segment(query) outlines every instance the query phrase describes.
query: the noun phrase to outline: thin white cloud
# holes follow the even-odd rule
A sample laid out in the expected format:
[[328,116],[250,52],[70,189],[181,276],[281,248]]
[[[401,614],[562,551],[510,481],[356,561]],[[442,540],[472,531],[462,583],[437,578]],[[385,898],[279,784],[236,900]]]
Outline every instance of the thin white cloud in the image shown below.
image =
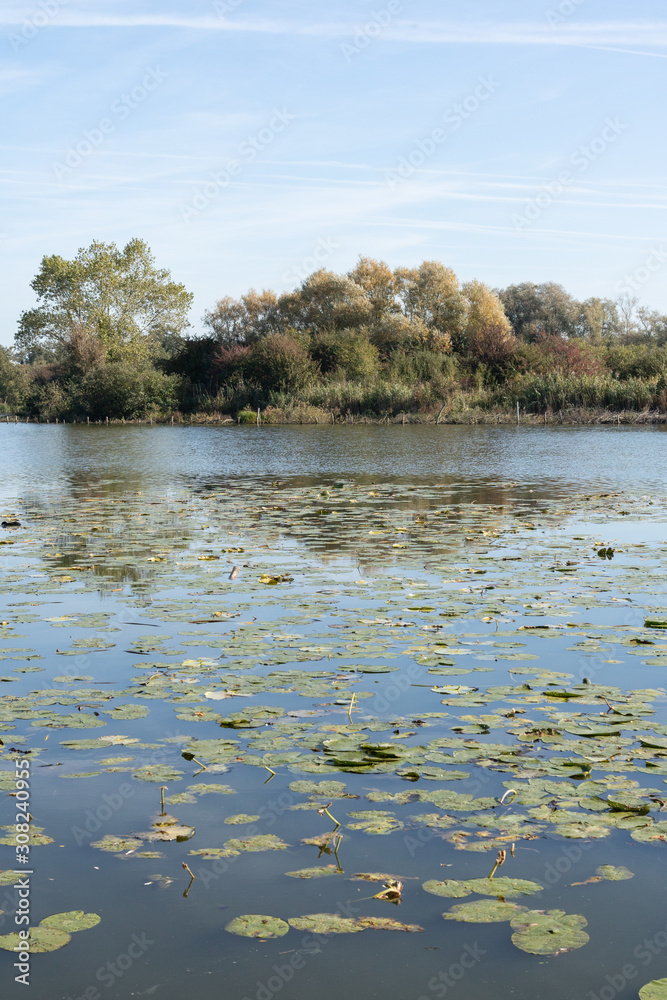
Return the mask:
[[[624,46],[661,47],[667,45],[667,21],[629,21],[581,22],[563,25],[556,30],[527,22],[468,21],[464,22],[420,22],[396,20],[383,30],[378,40],[428,44],[439,43],[482,45],[516,45],[593,47],[639,55],[660,55],[654,52],[629,49]],[[341,39],[350,38],[365,27],[363,20],[334,22],[303,22],[262,19],[225,19],[213,16],[185,16],[177,14],[144,12],[115,14],[98,11],[62,10],[49,26],[55,28],[131,28],[158,27],[236,33],[253,33],[316,36]],[[0,24],[19,27],[25,20],[25,13],[6,8],[0,11]]]
[[41,72],[36,69],[27,69],[19,67],[6,67],[0,69],[0,95],[4,95],[23,90],[27,87],[39,84],[42,78]]

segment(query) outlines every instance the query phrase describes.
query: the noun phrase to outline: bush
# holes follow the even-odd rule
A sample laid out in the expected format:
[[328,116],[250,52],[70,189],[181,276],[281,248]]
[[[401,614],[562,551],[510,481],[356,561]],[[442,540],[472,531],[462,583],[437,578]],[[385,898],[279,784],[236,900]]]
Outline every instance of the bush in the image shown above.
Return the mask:
[[387,368],[387,375],[390,380],[396,379],[411,384],[418,382],[433,382],[439,385],[450,381],[457,376],[457,362],[455,356],[427,350],[417,350],[409,352],[398,350],[393,353]]
[[72,388],[71,383],[56,380],[50,381],[44,381],[40,380],[35,381],[26,398],[26,409],[41,421],[67,417],[73,410]]
[[240,424],[257,424],[257,415],[256,411],[248,410],[240,410],[237,415],[237,422]]
[[347,329],[339,332],[324,332],[315,336],[311,349],[312,356],[321,369],[322,373],[329,375],[336,380],[364,381],[376,376],[380,367],[378,350],[370,341],[366,332],[362,330],[351,330]]
[[153,411],[174,409],[177,405],[178,380],[176,376],[164,374],[151,367],[139,369],[127,362],[112,362],[94,369],[85,376],[79,385],[77,402],[80,408],[93,419],[142,417]]
[[30,382],[24,366],[14,364],[6,351],[0,348],[0,404],[4,412],[15,412],[21,408],[29,392]]
[[667,371],[667,348],[648,348],[636,345],[614,346],[607,351],[607,364],[610,370],[617,374],[620,379],[641,378],[648,378],[661,375]]
[[247,376],[264,389],[287,393],[297,393],[316,377],[316,368],[304,347],[291,337],[283,334],[275,334],[267,337],[257,343],[250,349],[245,366]]

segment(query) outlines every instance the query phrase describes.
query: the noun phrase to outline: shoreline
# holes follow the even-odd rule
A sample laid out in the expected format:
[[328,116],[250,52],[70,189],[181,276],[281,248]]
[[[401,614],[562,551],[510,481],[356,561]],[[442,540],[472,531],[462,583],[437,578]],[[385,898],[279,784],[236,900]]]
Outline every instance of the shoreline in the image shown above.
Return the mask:
[[178,411],[139,418],[118,418],[92,419],[88,417],[49,420],[10,414],[0,414],[0,424],[75,424],[91,426],[266,426],[297,426],[301,425],[344,426],[358,425],[513,426],[634,426],[667,425],[667,411],[656,410],[650,411],[615,411],[604,409],[573,407],[557,411],[548,410],[543,413],[531,413],[506,409],[485,410],[473,408],[447,412],[417,411],[384,416],[328,412],[306,405],[299,405],[282,410],[272,406],[256,412],[243,411],[235,416],[221,412],[184,414]]

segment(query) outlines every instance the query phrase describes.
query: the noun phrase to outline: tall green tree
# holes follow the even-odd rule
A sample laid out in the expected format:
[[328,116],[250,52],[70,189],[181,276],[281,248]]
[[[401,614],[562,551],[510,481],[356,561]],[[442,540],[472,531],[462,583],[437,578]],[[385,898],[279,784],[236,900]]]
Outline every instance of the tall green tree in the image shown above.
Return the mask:
[[88,248],[80,249],[72,261],[57,255],[45,256],[31,286],[38,296],[38,306],[22,313],[15,339],[16,347],[24,361],[40,357],[59,360],[71,352],[72,342],[79,346],[86,337],[101,346],[103,361],[148,360],[171,352],[189,325],[187,316],[193,297],[182,284],[172,281],[169,270],[156,267],[153,255],[145,242],[134,238],[121,250],[116,245],[95,241]]
[[562,286],[552,282],[540,284],[526,282],[521,284],[511,286],[498,292],[507,317],[516,335],[520,338],[530,342],[541,336],[563,336],[567,337],[576,335],[580,306],[573,297],[568,294]]

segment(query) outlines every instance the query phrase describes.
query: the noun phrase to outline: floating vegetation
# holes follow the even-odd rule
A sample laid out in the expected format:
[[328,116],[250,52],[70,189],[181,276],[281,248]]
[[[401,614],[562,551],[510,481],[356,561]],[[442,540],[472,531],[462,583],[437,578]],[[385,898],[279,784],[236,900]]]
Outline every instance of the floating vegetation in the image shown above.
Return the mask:
[[240,936],[266,940],[281,937],[288,933],[290,928],[288,923],[281,919],[275,917],[260,915],[244,915],[235,918],[227,924],[225,929],[230,933]]
[[522,951],[538,955],[555,955],[583,947],[589,940],[589,936],[583,929],[588,923],[583,916],[575,914],[567,914],[560,910],[541,911],[537,910],[529,910],[511,919],[511,926],[514,931],[512,938],[513,944]]
[[468,903],[454,905],[449,911],[442,914],[446,920],[454,920],[462,922],[485,923],[492,923],[509,921],[526,908],[519,905],[498,900],[479,900]]
[[529,895],[542,891],[544,887],[538,883],[527,880],[508,878],[479,878],[462,881],[452,880],[437,881],[433,880],[423,883],[423,888],[428,892],[433,894],[447,897],[460,898],[474,893],[489,896],[513,898]]
[[617,867],[609,865],[598,866],[596,870],[596,875],[600,876],[602,879],[610,881],[624,881],[633,878],[634,874],[630,870],[623,866]]
[[337,913],[318,913],[289,919],[289,926],[297,930],[325,935],[336,934],[358,933],[367,930],[380,930],[399,931],[413,933],[422,932],[423,928],[417,925],[405,924],[389,918],[373,917],[360,917],[356,918],[344,917]]
[[655,980],[642,987],[639,991],[639,996],[640,1000],[667,1000],[667,977],[659,980]]
[[[33,797],[27,843],[57,856],[50,829],[72,853],[84,843],[129,862],[121,874],[153,890],[175,891],[196,906],[197,894],[230,865],[253,874],[240,855],[259,852],[268,908],[298,913],[311,908],[332,911],[291,917],[243,915],[226,924],[229,933],[268,942],[294,931],[332,936],[374,930],[420,933],[422,926],[337,908],[342,879],[375,912],[428,913],[436,895],[456,902],[442,916],[449,921],[511,924],[512,942],[527,955],[551,956],[587,943],[586,917],[556,909],[592,882],[627,883],[589,890],[626,912],[631,889],[646,889],[646,867],[667,842],[666,620],[664,616],[664,546],[606,537],[608,523],[630,509],[637,521],[664,523],[667,513],[659,498],[596,495],[548,500],[506,482],[481,490],[468,485],[341,482],[323,489],[305,481],[177,487],[169,498],[100,489],[94,499],[77,495],[51,503],[21,501],[21,531],[0,559],[6,598],[0,628],[4,681],[0,698],[0,790],[15,792],[14,762],[28,756],[41,783],[62,777],[57,789],[80,803],[90,835],[75,841],[51,821],[49,798]],[[76,911],[49,917],[33,930],[31,951],[57,950],[100,917]],[[641,1000],[662,1000],[660,979],[642,988]],[[102,878],[120,870],[114,861],[95,855]],[[124,796],[104,783],[131,790],[132,818],[123,815]],[[3,827],[0,844],[15,847],[15,827]],[[221,906],[237,905],[220,881]],[[350,865],[380,869],[345,874],[345,854]],[[0,885],[11,887],[17,875],[2,871]],[[588,856],[576,873],[567,857]],[[568,528],[573,519],[586,525],[576,537]],[[234,810],[219,796],[240,795]],[[165,875],[152,876],[155,857]],[[15,935],[0,938],[11,952]]]
[[30,926],[28,942],[16,932],[5,935],[0,935],[0,949],[16,953],[23,951],[34,954],[56,951],[63,947],[71,941],[71,934],[97,926],[101,919],[99,915],[80,911],[72,911],[52,915],[43,919],[38,926]]
[[286,872],[286,876],[303,879],[319,878],[341,873],[340,870],[336,865],[328,865],[326,866],[314,867],[306,868],[295,871]]

